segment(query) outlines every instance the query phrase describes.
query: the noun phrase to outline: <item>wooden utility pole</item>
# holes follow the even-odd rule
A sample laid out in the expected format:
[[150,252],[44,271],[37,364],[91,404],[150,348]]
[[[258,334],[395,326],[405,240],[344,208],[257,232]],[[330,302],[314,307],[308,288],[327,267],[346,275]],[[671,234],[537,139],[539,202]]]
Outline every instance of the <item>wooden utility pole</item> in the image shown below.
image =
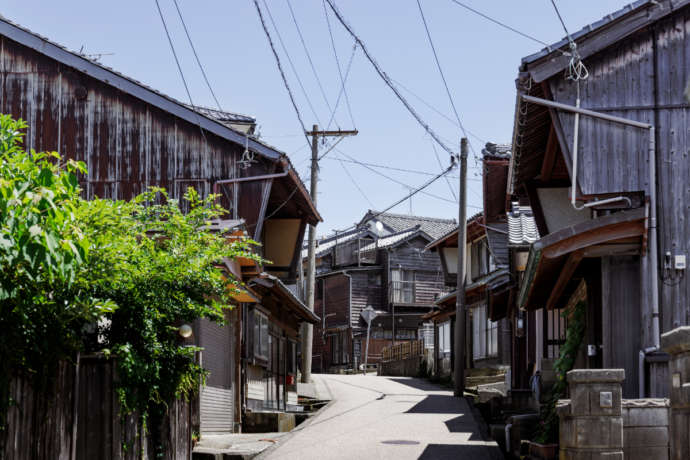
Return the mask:
[[[343,131],[339,130],[335,131],[318,131],[318,125],[315,124],[312,131],[305,134],[312,137],[312,146],[311,169],[310,192],[312,201],[315,207],[317,206],[318,160],[319,162],[318,147],[318,143],[319,137],[340,137],[356,135],[359,131]],[[308,238],[308,253],[307,276],[306,298],[308,310],[314,311],[315,269],[316,226],[310,224]],[[303,323],[302,332],[302,372],[301,379],[302,383],[311,383],[311,378],[313,333],[313,324]],[[329,152],[327,151],[322,156]]]
[[457,283],[456,310],[456,316],[454,336],[454,375],[455,379],[454,396],[463,397],[465,386],[465,361],[466,327],[465,283],[466,275],[466,245],[467,235],[466,212],[466,184],[468,147],[466,138],[462,138],[459,159],[460,176],[459,191],[459,216],[458,239]]

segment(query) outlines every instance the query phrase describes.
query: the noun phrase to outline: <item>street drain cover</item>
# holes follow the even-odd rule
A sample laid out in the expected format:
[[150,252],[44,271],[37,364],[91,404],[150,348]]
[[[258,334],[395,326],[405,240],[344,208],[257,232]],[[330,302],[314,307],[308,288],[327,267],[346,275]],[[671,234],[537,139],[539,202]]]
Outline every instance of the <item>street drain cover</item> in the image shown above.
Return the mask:
[[382,441],[380,442],[384,444],[399,445],[416,445],[421,444],[417,441],[407,440],[387,440],[386,441]]

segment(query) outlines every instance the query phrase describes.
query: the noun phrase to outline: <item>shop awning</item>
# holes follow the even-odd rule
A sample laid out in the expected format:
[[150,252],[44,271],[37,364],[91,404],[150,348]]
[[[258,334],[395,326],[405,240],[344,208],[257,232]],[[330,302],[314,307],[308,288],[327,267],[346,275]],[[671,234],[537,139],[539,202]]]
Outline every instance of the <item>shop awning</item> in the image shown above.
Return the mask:
[[647,227],[647,212],[645,207],[620,212],[582,222],[550,234],[536,241],[531,247],[524,278],[518,297],[518,306],[523,309],[534,310],[541,308],[551,309],[556,307],[569,282],[583,259],[617,255],[643,255],[646,249]]

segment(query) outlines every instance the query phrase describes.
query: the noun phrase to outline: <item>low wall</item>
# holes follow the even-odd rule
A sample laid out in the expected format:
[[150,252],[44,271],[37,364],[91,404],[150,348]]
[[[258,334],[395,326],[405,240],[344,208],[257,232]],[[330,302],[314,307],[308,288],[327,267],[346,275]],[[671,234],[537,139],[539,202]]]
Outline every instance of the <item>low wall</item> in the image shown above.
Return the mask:
[[378,365],[378,375],[385,376],[405,376],[414,377],[419,376],[421,367],[424,359],[423,355],[409,358],[385,362],[380,362]]
[[670,408],[668,399],[628,399],[622,401],[622,414],[623,418],[624,456],[625,460],[647,460],[651,459],[665,460],[669,459],[669,412]]

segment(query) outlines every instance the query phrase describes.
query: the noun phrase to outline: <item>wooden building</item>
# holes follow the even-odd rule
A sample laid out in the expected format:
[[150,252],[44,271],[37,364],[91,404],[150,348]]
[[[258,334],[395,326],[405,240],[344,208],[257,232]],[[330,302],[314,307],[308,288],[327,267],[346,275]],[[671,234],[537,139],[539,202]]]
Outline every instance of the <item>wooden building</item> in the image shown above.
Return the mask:
[[[522,60],[517,81],[517,100],[509,192],[515,200],[529,200],[542,238],[532,246],[517,304],[526,311],[558,311],[583,292],[577,288],[584,282],[587,310],[586,355],[578,363],[583,367],[625,368],[626,377],[623,387],[623,397],[668,396],[665,356],[658,352],[659,334],[689,323],[690,283],[684,273],[690,238],[688,214],[690,191],[686,184],[690,176],[687,87],[690,76],[686,58],[690,49],[690,2],[686,0],[638,1],[571,35],[589,76],[577,80],[565,78],[573,55],[567,38]],[[547,104],[551,101],[575,107],[579,87],[579,107],[597,112],[575,116],[572,108]],[[544,323],[544,338],[554,335],[553,325]],[[619,120],[603,119],[601,114],[635,121],[635,125]],[[577,200],[574,207],[569,199],[573,189]]]
[[[203,198],[215,192],[228,214],[217,225],[233,228],[240,226],[248,236],[262,243],[259,254],[274,263],[264,266],[248,261],[229,264],[228,270],[256,287],[227,312],[229,324],[225,328],[201,320],[194,326],[194,342],[203,346],[202,363],[210,372],[208,383],[200,392],[201,433],[236,431],[249,410],[286,409],[295,399],[294,391],[281,393],[283,387],[294,390],[294,348],[299,321],[315,322],[315,316],[298,300],[289,294],[283,282],[294,283],[306,224],[318,224],[321,219],[296,171],[285,154],[251,136],[255,123],[252,117],[189,106],[83,56],[72,52],[5,19],[0,19],[0,111],[25,120],[28,124],[25,140],[26,150],[57,151],[65,158],[85,161],[89,174],[79,178],[86,198],[130,199],[152,186],[165,187],[173,198],[181,198],[188,187],[194,187]],[[250,355],[247,342],[250,338],[264,352],[265,341],[271,357],[262,361],[258,354]],[[239,334],[243,327],[256,327],[258,317],[260,341],[247,332]],[[263,378],[266,390],[260,397],[254,381]],[[288,370],[276,368],[292,362]]]
[[383,347],[424,337],[425,329],[420,324],[420,317],[430,310],[436,298],[446,293],[438,255],[423,252],[424,247],[432,240],[456,226],[455,221],[441,219],[385,213],[381,215],[370,210],[354,229],[319,240],[316,251],[317,277],[315,296],[315,312],[321,319],[314,329],[313,368],[317,373],[356,368],[364,361],[366,349],[366,324],[361,315],[362,310],[370,306],[380,314],[372,321],[368,355],[368,363],[376,363],[381,359]]

